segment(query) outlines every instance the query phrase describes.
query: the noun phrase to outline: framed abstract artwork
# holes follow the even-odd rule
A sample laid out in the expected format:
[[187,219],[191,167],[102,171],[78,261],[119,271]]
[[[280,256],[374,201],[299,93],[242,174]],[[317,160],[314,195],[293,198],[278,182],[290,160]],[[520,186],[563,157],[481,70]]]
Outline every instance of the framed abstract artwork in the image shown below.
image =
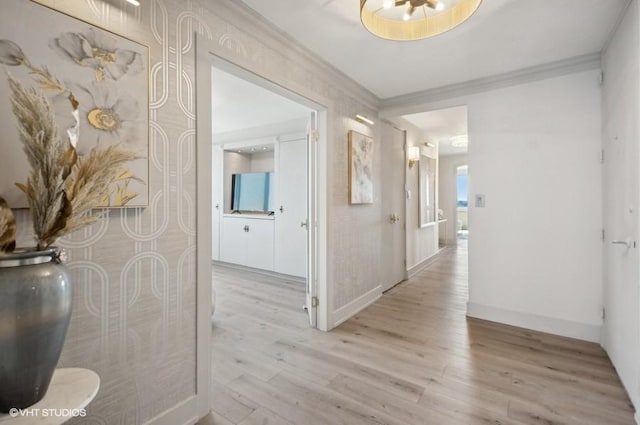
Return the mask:
[[349,204],[373,204],[373,176],[372,172],[373,164],[373,139],[363,134],[350,130],[348,134],[349,164],[349,191]]
[[15,182],[26,182],[28,166],[24,155],[10,101],[7,73],[24,85],[39,90],[47,96],[53,108],[61,135],[74,123],[69,100],[70,93],[78,101],[80,120],[79,140],[76,148],[80,159],[95,147],[105,148],[118,143],[128,150],[134,151],[141,157],[127,165],[128,173],[123,173],[121,180],[112,187],[110,198],[105,200],[105,207],[136,207],[147,206],[149,202],[149,52],[148,47],[116,34],[34,2],[19,0],[4,0],[0,17],[0,119],[2,131],[2,154],[0,158],[0,195],[14,208],[28,208],[26,196],[15,186]]

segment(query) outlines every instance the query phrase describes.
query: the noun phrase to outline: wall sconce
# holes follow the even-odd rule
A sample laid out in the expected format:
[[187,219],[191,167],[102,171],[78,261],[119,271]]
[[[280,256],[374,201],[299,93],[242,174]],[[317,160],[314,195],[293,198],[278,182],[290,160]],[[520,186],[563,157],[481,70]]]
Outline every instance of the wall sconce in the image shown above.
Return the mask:
[[420,147],[416,146],[412,146],[408,148],[408,154],[407,152],[408,160],[408,164],[409,168],[411,168],[419,161],[420,157]]
[[370,124],[368,125],[373,125],[375,124],[374,121],[365,116],[361,114],[356,114],[355,119],[360,122],[363,123]]
[[137,7],[141,6],[140,5],[140,2],[137,0],[125,0],[129,3]]

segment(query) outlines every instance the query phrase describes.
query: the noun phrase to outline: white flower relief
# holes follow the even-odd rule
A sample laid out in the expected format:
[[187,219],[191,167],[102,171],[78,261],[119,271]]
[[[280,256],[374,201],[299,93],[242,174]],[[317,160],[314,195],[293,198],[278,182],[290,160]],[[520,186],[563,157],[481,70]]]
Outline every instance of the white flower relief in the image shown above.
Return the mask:
[[119,79],[125,75],[135,75],[143,71],[144,65],[142,56],[138,53],[130,50],[117,48],[117,39],[97,31],[93,27],[82,33],[67,32],[56,38],[50,40],[49,46],[64,58],[70,59],[79,65],[92,68],[96,71],[96,78],[99,82],[106,76],[115,80]]
[[79,155],[87,154],[96,144],[105,146],[121,143],[128,149],[141,153],[146,145],[146,140],[141,140],[138,129],[142,124],[140,120],[140,104],[131,96],[119,94],[115,82],[108,80],[100,82],[93,82],[87,86],[75,85],[68,86],[79,103],[79,111],[81,122],[80,138],[77,149]]

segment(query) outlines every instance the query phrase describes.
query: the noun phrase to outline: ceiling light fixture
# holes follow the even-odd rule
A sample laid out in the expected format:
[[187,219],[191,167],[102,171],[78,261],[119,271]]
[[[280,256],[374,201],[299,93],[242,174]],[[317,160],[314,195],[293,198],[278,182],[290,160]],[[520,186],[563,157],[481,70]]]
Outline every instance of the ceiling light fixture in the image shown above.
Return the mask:
[[384,0],[383,3],[383,8],[388,10],[394,7],[395,7],[395,0]]
[[137,0],[125,0],[129,3],[135,6],[140,6],[140,2]]
[[479,7],[482,0],[360,0],[360,16],[363,26],[370,32],[379,37],[390,40],[419,40],[437,35],[456,27],[469,18]]
[[357,121],[371,125],[374,125],[375,123],[374,121],[365,116],[361,114],[356,114],[356,116],[355,117]]

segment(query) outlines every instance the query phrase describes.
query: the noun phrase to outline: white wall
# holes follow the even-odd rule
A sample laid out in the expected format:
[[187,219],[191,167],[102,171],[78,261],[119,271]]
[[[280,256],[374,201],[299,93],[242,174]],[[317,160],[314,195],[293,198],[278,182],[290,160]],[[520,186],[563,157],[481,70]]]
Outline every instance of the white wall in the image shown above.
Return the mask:
[[602,298],[602,244],[599,236],[602,223],[601,165],[598,160],[600,148],[600,92],[598,84],[598,71],[589,71],[472,96],[468,99],[470,138],[469,148],[470,194],[486,194],[486,208],[475,208],[472,200],[470,210],[470,314],[478,316],[508,321],[514,324],[591,340],[599,341],[600,313]]
[[[638,213],[629,211],[631,204],[637,212],[640,187],[638,176],[638,154],[640,99],[640,50],[639,8],[638,1],[634,0],[602,58],[604,78],[602,102],[603,143],[605,147],[606,172],[605,179],[605,229],[608,235],[605,248],[604,299],[606,314],[602,342],[612,361],[636,408],[640,408],[640,295],[638,275],[638,249],[632,249],[626,253],[620,246],[611,246],[610,239],[627,237],[634,231],[637,239]],[[624,157],[617,160],[614,150],[623,148]]]
[[250,172],[274,172],[274,154],[273,150],[268,152],[263,152],[255,153],[251,155],[251,159]]
[[[246,140],[259,139],[278,135],[282,135],[306,133],[309,121],[309,118],[299,118],[282,122],[256,127],[248,127],[244,129],[221,133],[216,133],[212,135],[212,142],[214,145],[246,141]],[[247,119],[247,125],[251,125],[250,119]]]
[[[442,230],[446,229],[446,245],[455,245],[457,241],[456,235],[457,225],[456,227],[457,185],[457,166],[466,165],[468,160],[466,154],[456,154],[456,155],[439,156],[439,208],[443,210],[446,221],[440,228]],[[441,234],[438,238],[443,239],[445,236]]]
[[600,104],[599,71],[595,69],[433,102],[384,110],[381,115],[433,110],[468,104],[469,140],[470,200],[476,194],[486,194],[486,208],[470,207],[469,270],[470,275],[468,315],[563,335],[597,341],[600,335],[602,294],[602,243],[600,239],[602,220],[600,148]]

